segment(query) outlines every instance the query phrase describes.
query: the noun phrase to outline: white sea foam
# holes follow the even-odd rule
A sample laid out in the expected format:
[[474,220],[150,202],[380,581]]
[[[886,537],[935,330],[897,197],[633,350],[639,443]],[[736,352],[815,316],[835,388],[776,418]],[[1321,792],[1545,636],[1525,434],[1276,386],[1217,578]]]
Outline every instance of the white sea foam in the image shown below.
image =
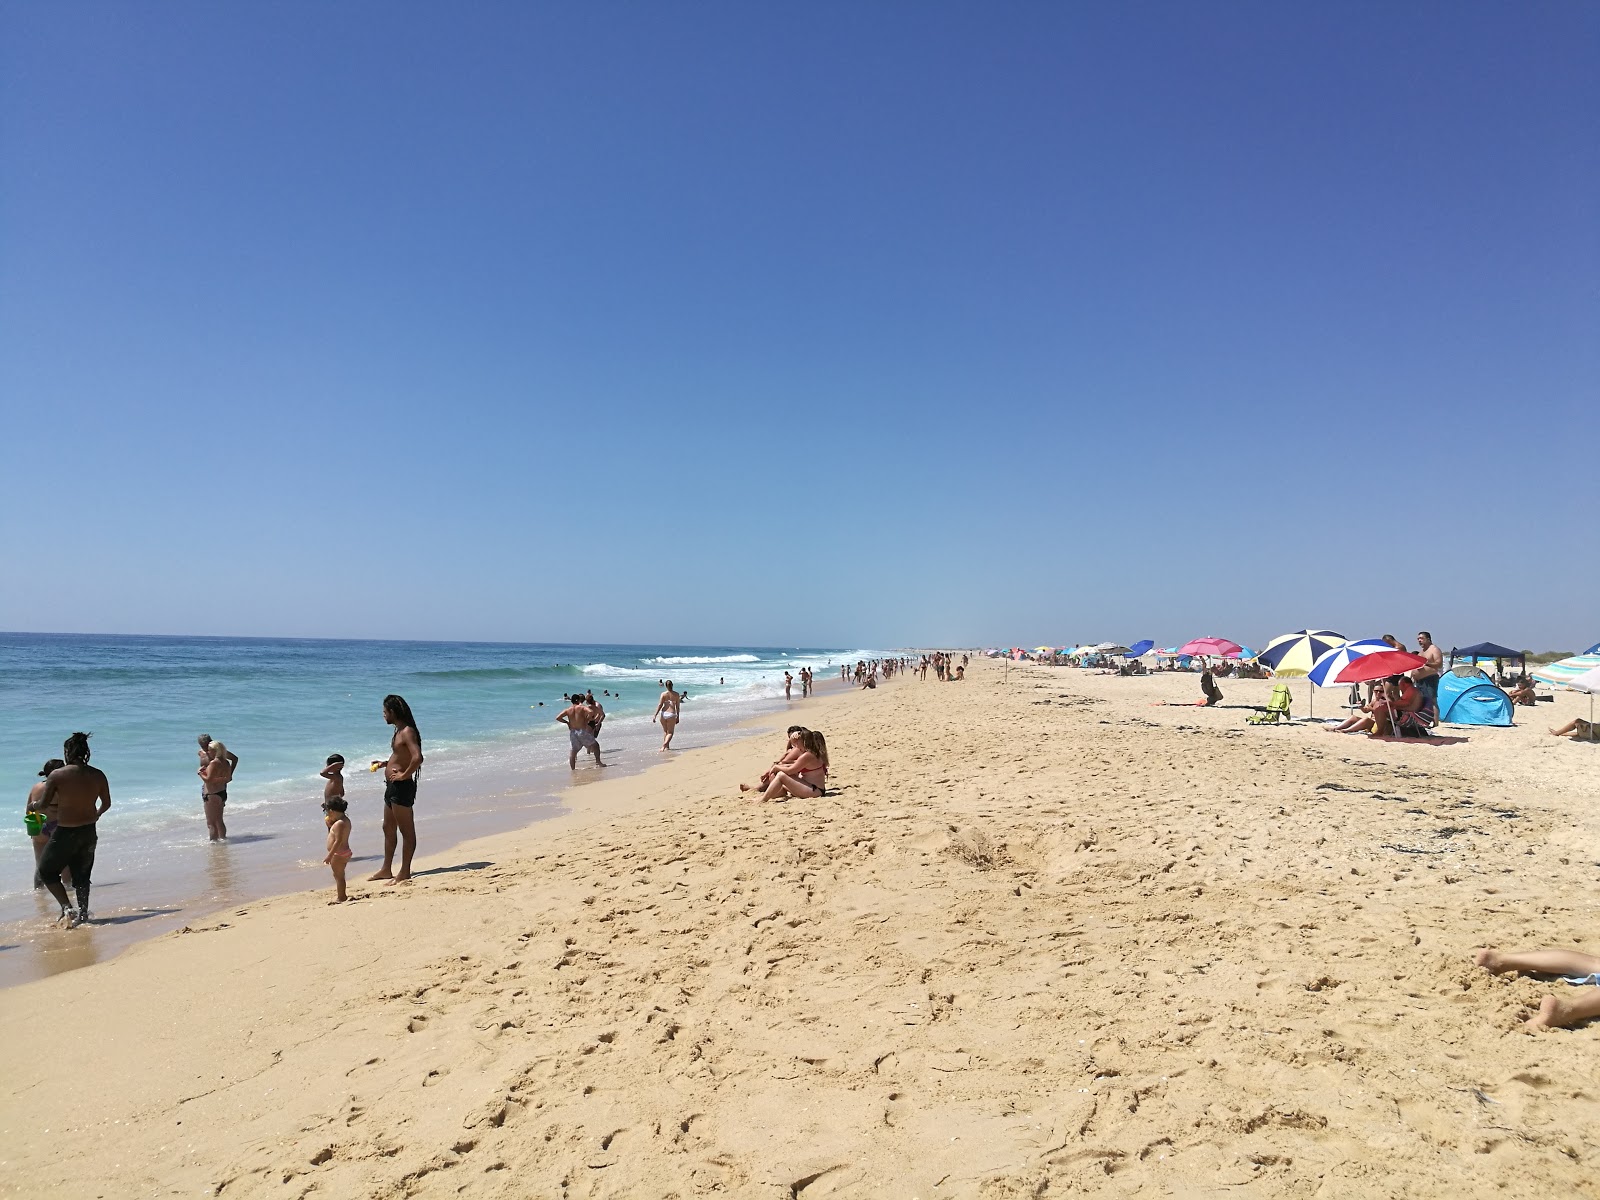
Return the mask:
[[641,661],[655,665],[702,665],[724,663],[754,663],[762,661],[759,656],[750,654],[735,654],[724,656],[674,656],[649,658]]

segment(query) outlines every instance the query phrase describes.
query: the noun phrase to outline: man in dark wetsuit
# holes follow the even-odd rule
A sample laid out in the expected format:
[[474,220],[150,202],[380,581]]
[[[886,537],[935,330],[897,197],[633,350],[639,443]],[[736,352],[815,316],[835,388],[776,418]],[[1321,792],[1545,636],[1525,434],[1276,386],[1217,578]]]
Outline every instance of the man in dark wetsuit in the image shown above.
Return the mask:
[[[108,781],[103,773],[90,765],[89,733],[76,732],[64,742],[64,765],[47,776],[40,808],[56,812],[56,827],[39,860],[39,873],[45,884],[62,908],[57,920],[69,920],[69,928],[87,923],[90,919],[89,896],[97,842],[96,822],[112,806]],[[69,869],[79,905],[76,914],[60,877],[64,869]]]
[[[384,856],[382,868],[369,879],[402,882],[411,879],[411,864],[416,845],[414,822],[414,807],[417,791],[417,775],[423,764],[420,736],[408,704],[401,696],[391,694],[384,699],[382,709],[385,721],[395,729],[391,742],[391,757],[382,763],[385,781],[383,830],[384,840]],[[398,836],[402,849],[402,859],[399,874],[393,873],[392,866]]]

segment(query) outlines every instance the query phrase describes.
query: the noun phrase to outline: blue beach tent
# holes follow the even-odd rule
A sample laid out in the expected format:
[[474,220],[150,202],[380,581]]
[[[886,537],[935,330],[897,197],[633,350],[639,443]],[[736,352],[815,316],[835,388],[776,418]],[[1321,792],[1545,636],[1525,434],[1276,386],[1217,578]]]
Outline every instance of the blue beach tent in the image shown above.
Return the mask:
[[1439,677],[1438,700],[1439,722],[1461,725],[1511,726],[1513,709],[1509,696],[1480,672],[1458,674],[1452,670]]
[[1600,642],[1598,642],[1583,653],[1587,654],[1600,654]]

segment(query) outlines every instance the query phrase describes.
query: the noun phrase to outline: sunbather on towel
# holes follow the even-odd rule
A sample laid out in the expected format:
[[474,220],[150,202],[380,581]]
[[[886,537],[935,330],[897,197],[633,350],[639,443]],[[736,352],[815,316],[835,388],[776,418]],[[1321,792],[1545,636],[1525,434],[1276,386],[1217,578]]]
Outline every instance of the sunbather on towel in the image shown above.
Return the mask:
[[1589,741],[1600,740],[1600,723],[1593,723],[1581,718],[1575,718],[1560,728],[1553,728],[1549,731],[1552,735],[1566,737],[1573,740],[1580,740]]
[[1549,995],[1544,998],[1537,1013],[1525,1023],[1529,1030],[1547,1030],[1566,1027],[1600,1015],[1600,958],[1574,949],[1554,948],[1508,952],[1483,947],[1474,953],[1474,962],[1495,975],[1513,971],[1534,974],[1562,976],[1569,982],[1590,985],[1572,997]]

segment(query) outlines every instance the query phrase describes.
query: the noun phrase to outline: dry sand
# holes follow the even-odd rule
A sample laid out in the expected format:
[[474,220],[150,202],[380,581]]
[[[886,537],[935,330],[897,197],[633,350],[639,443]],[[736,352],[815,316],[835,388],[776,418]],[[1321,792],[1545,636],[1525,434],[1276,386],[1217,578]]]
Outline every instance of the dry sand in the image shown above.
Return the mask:
[[[1546,737],[1544,726],[1584,711],[1574,696],[1454,745],[1372,742],[1306,728],[1246,728],[1244,710],[1155,706],[1197,694],[1195,676],[1126,679],[984,664],[963,684],[901,682],[797,709],[828,733],[840,792],[822,801],[756,807],[734,790],[777,752],[776,735],[688,753],[645,775],[575,789],[575,818],[480,842],[419,865],[434,872],[335,909],[319,893],[280,897],[141,945],[113,961],[9,990],[0,998],[11,1042],[0,1130],[0,1188],[24,1196],[791,1196],[1284,1195],[1359,1196],[1600,1195],[1600,1027],[1531,1035],[1518,1022],[1551,985],[1470,968],[1473,946],[1600,945],[1596,916],[1595,749]],[[1268,684],[1222,681],[1230,704],[1265,701]]]

